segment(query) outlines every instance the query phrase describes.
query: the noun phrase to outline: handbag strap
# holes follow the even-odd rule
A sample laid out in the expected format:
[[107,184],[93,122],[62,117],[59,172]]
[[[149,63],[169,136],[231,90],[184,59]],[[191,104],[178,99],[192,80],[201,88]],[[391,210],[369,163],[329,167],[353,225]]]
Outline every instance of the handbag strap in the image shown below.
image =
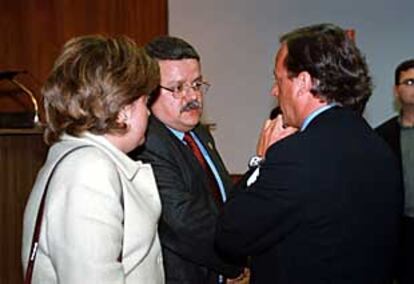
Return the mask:
[[42,223],[43,217],[44,206],[48,188],[51,178],[58,164],[68,155],[75,150],[81,148],[88,147],[86,144],[81,146],[75,147],[69,150],[63,154],[53,166],[52,170],[50,172],[46,183],[44,192],[43,192],[36,219],[35,227],[32,240],[28,263],[24,280],[24,284],[30,284],[31,282],[33,272],[34,264],[36,257],[39,243],[40,231]]

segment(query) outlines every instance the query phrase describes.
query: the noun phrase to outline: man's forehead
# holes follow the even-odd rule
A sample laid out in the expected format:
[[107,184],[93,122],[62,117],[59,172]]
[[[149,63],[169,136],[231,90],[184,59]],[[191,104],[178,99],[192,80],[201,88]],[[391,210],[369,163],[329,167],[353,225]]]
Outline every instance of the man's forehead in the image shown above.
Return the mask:
[[282,42],[280,45],[278,50],[276,54],[277,57],[285,56],[286,55],[288,51],[288,47],[286,42]]
[[159,65],[162,66],[180,66],[191,65],[195,65],[199,66],[200,64],[200,62],[196,59],[190,58],[186,58],[184,59],[168,59],[158,60]]
[[200,62],[195,59],[184,59],[180,60],[160,60],[159,63],[160,68],[170,70],[174,69],[181,70],[192,70],[192,71],[201,69],[200,68]]
[[277,73],[277,69],[282,67],[283,66],[283,62],[287,55],[287,45],[284,43],[282,43],[282,44],[278,50],[276,54],[275,59],[274,70],[273,71],[275,75]]
[[159,62],[161,74],[161,81],[167,80],[180,81],[193,80],[201,76],[201,70],[199,62],[195,59],[185,59],[181,60],[160,60]]
[[414,78],[414,68],[410,68],[410,69],[405,70],[401,72],[400,76],[401,78],[405,78],[409,77]]

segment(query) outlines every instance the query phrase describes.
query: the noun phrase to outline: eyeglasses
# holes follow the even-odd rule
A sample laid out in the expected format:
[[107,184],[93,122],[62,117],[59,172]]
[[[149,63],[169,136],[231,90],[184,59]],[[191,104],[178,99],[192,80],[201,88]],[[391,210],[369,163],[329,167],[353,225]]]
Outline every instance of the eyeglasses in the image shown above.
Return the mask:
[[407,86],[414,87],[414,78],[411,78],[404,80],[397,85],[403,85]]
[[203,81],[196,81],[190,84],[188,83],[181,83],[174,87],[171,87],[159,86],[160,88],[168,91],[172,93],[173,97],[177,99],[182,98],[190,89],[195,92],[200,92],[203,96],[207,93],[210,86],[211,85],[207,82]]

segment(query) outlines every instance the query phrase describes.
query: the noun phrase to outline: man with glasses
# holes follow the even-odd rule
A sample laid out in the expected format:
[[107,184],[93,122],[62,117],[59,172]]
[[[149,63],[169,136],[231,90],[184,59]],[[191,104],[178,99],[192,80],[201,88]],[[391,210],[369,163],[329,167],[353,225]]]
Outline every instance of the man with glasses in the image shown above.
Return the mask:
[[228,190],[231,186],[231,179],[215,147],[215,142],[205,127],[200,124],[204,97],[210,85],[204,79],[201,72],[200,57],[194,48],[182,39],[168,36],[161,36],[148,43],[145,48],[148,54],[159,62],[161,76],[161,83],[157,92],[149,101],[151,113],[147,135],[147,139],[144,149],[138,149],[131,154],[132,157],[152,164],[162,201],[162,215],[159,225],[159,232],[162,245],[167,284],[192,284],[223,283],[226,278],[235,278],[242,274],[242,266],[234,264],[217,253],[214,247],[214,230],[219,212],[229,193]]
[[395,71],[395,78],[394,95],[396,100],[401,107],[400,114],[388,120],[378,127],[376,131],[383,137],[393,150],[399,159],[402,171],[402,176],[405,195],[405,201],[402,233],[402,241],[400,261],[398,266],[399,270],[399,283],[402,284],[414,283],[414,272],[413,268],[414,262],[414,59],[410,59],[399,64]]

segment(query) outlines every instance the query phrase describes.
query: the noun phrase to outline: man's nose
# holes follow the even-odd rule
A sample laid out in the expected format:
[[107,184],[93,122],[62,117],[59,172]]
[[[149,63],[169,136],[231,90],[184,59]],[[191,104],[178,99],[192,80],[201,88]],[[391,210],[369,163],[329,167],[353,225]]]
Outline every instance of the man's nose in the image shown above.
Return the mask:
[[186,100],[190,100],[199,99],[197,98],[202,97],[200,90],[196,90],[192,87],[191,86],[187,86],[184,90],[184,96],[188,99]]
[[271,89],[270,95],[276,97],[280,96],[279,95],[279,89],[276,83],[274,84],[273,85]]

